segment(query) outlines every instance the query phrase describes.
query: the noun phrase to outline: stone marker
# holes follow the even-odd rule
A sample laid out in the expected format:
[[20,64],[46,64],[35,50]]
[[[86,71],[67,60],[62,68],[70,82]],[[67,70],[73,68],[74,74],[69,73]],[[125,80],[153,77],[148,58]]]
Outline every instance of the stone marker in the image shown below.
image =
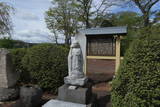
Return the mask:
[[12,61],[10,53],[7,49],[0,49],[0,101],[4,101],[13,100],[17,97],[18,97],[19,91],[18,93],[18,89],[15,87],[14,87],[16,83],[18,78],[17,73],[13,72],[12,68],[13,69]]
[[65,84],[63,86],[59,87],[58,92],[58,100],[60,100],[70,102],[82,104],[89,104],[92,99],[92,93],[91,86],[87,88],[86,86],[86,88],[82,87],[79,87],[76,89],[75,90],[69,89],[69,85]]
[[0,88],[8,88],[12,87],[16,84],[17,80],[17,79],[16,72],[15,74],[12,70],[13,68],[11,56],[9,51],[5,49],[0,49]]

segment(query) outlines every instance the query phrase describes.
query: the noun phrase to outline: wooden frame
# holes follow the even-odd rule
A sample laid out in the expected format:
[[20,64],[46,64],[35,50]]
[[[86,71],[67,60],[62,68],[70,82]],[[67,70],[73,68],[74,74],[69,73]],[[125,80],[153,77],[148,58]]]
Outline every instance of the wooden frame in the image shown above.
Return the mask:
[[[87,56],[87,59],[103,59],[116,60],[116,56]],[[123,60],[123,57],[120,57],[121,60]]]
[[116,39],[116,70],[115,71],[117,72],[120,65],[121,56],[120,55],[120,43],[121,39],[120,36],[117,36]]
[[[86,75],[87,69],[87,59],[102,59],[115,60],[115,74],[116,74],[120,65],[121,60],[123,60],[123,56],[122,58],[120,54],[121,40],[122,36],[117,35],[115,36],[116,42],[116,55],[114,56],[86,56],[85,72]],[[86,48],[87,50],[87,45]]]
[[[79,30],[77,36],[76,34],[76,38],[80,44],[82,50],[84,63],[83,67],[85,74],[87,73],[87,69],[88,65],[87,66],[88,59],[102,59],[115,60],[115,71],[116,73],[118,69],[120,64],[120,60],[121,60],[124,58],[120,56],[120,40],[124,38],[123,37],[127,35],[127,26],[121,26],[119,27],[111,27],[97,28],[93,28],[83,29]],[[103,41],[100,39],[106,38],[110,37],[108,38],[112,37],[113,38],[111,46],[107,41]],[[96,41],[89,39],[92,38],[97,38],[97,40]],[[94,48],[92,50],[88,49],[88,44],[90,48]],[[106,47],[109,47],[112,46],[112,49]],[[108,50],[102,48],[105,47],[108,49]],[[107,52],[109,49],[109,51],[112,50],[111,52]],[[91,40],[90,42],[87,40]],[[96,45],[93,44],[95,43]],[[94,49],[95,46],[95,51]],[[98,50],[97,48],[98,46]],[[100,46],[100,50],[99,48]],[[113,53],[114,51],[114,55]]]

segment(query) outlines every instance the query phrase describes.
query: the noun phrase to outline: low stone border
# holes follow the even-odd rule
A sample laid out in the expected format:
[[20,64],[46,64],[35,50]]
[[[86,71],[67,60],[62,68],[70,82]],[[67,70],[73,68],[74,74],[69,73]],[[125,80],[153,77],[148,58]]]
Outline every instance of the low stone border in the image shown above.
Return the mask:
[[15,88],[0,88],[0,102],[11,101],[16,100],[19,96],[19,89]]

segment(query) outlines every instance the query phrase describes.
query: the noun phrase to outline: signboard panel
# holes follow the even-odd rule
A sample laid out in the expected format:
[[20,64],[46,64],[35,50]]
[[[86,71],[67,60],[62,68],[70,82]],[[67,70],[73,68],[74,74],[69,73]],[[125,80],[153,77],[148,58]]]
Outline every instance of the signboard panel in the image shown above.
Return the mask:
[[87,36],[87,56],[115,56],[115,40],[113,36],[94,36],[96,37],[92,36]]

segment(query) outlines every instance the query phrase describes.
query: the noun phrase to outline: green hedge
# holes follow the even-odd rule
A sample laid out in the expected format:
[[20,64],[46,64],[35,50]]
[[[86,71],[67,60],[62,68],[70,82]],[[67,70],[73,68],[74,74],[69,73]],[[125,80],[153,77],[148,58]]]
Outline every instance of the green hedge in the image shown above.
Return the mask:
[[26,83],[30,82],[30,75],[28,71],[23,67],[22,60],[26,54],[27,50],[28,49],[22,48],[16,48],[18,49],[13,49],[9,50],[11,51],[12,58],[14,69],[14,71],[18,73],[19,75],[20,73],[19,82],[22,83]]
[[27,51],[27,53],[24,57],[22,61],[23,67],[29,71],[31,76],[32,83],[38,83],[43,89],[55,92],[57,92],[58,87],[62,85],[63,83],[63,79],[67,74],[67,64],[68,48],[60,46],[49,44],[40,44],[42,45],[38,45],[34,46]]
[[160,107],[160,40],[153,40],[152,38],[149,38],[145,39],[138,39],[133,42],[131,46],[128,50],[120,67],[118,73],[112,83],[112,106],[115,107]]

